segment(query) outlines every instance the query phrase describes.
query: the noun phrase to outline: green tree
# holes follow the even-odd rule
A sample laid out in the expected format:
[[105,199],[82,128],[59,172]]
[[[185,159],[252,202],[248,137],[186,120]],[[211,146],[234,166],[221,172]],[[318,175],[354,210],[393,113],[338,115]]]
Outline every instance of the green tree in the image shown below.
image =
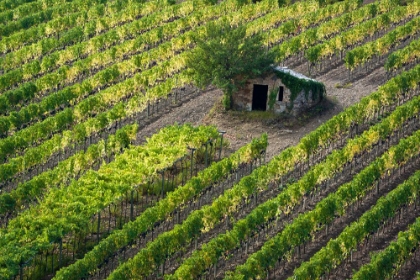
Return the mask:
[[241,26],[236,28],[231,26],[229,22],[225,21],[218,24],[210,23],[206,29],[206,35],[199,38],[195,38],[196,47],[187,59],[187,65],[189,73],[198,87],[203,88],[210,85],[220,88],[224,93],[224,105],[226,109],[230,109],[232,94],[248,79],[260,75],[269,70],[274,60],[273,54],[264,50],[262,44],[263,40],[261,35],[257,34],[247,37],[246,34],[246,26]]

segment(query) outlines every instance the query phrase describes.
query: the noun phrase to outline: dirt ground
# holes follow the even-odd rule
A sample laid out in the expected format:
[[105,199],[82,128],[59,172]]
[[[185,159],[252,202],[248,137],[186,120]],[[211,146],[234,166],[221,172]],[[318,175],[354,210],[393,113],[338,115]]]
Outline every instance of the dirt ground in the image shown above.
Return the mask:
[[202,124],[212,124],[217,126],[219,130],[226,131],[225,137],[230,141],[230,151],[235,150],[249,142],[253,138],[257,137],[266,131],[270,143],[267,152],[267,159],[271,159],[275,155],[288,146],[295,145],[306,134],[313,130],[333,116],[340,112],[345,108],[357,102],[363,97],[376,90],[380,84],[384,74],[383,69],[378,69],[361,79],[351,82],[343,82],[347,76],[347,71],[341,66],[327,73],[316,78],[325,84],[327,95],[323,102],[305,114],[295,118],[289,117],[278,117],[266,112],[225,112],[221,104],[222,92],[218,90],[209,91],[185,103],[163,116],[140,131],[144,138],[156,132],[159,128],[176,122],[181,123],[189,122],[195,125]]
[[[141,137],[153,134],[163,126],[175,123],[185,123],[215,125],[222,131],[226,131],[225,138],[230,141],[229,153],[250,142],[252,138],[258,137],[263,133],[268,133],[269,146],[267,152],[267,160],[278,154],[288,146],[296,145],[303,136],[312,131],[332,117],[376,90],[385,80],[385,73],[382,67],[368,73],[359,73],[358,77],[349,80],[347,71],[342,64],[315,78],[325,84],[327,93],[325,99],[317,106],[299,117],[276,116],[267,112],[250,112],[224,111],[221,102],[223,93],[219,90],[210,90],[173,109],[144,128],[139,131]],[[404,269],[410,276],[402,274],[398,279],[409,279],[417,269],[420,254],[416,254],[413,259],[405,264]],[[299,67],[291,68],[304,74],[305,64]],[[359,266],[367,260],[363,259],[355,263]],[[372,247],[384,246],[376,244]],[[370,247],[371,251],[376,249]]]

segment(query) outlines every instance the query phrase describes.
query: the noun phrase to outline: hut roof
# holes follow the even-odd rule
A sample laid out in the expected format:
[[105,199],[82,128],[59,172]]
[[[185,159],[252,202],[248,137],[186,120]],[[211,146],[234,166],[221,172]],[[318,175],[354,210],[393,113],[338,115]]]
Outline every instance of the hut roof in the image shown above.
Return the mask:
[[316,80],[308,77],[291,69],[287,68],[289,67],[283,67],[277,66],[273,68],[275,69],[273,70],[288,74],[295,77],[299,79],[303,79],[305,80],[318,82]]

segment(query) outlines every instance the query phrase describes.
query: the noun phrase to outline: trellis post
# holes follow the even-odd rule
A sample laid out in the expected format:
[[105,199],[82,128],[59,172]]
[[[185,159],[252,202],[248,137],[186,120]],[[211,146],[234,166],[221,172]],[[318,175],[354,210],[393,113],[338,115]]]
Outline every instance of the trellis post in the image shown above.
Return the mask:
[[191,152],[191,161],[190,174],[190,178],[192,178],[193,174],[193,159],[194,153],[196,149],[197,148],[187,147]]
[[223,137],[226,132],[227,131],[219,131],[219,134],[221,134],[221,143],[219,153],[219,160],[221,159],[221,155],[223,144]]

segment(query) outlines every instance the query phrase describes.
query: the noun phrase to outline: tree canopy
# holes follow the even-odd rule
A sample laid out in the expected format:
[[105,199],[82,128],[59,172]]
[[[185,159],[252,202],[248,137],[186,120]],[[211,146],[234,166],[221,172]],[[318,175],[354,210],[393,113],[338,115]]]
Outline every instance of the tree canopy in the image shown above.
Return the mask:
[[187,59],[188,70],[196,85],[201,88],[211,85],[221,89],[224,93],[224,105],[226,109],[230,109],[232,93],[238,90],[245,81],[262,74],[270,69],[274,59],[274,55],[265,50],[262,43],[262,36],[258,34],[246,37],[246,26],[232,27],[228,21],[224,21],[218,24],[210,24],[206,29],[206,36],[196,39],[196,47]]

